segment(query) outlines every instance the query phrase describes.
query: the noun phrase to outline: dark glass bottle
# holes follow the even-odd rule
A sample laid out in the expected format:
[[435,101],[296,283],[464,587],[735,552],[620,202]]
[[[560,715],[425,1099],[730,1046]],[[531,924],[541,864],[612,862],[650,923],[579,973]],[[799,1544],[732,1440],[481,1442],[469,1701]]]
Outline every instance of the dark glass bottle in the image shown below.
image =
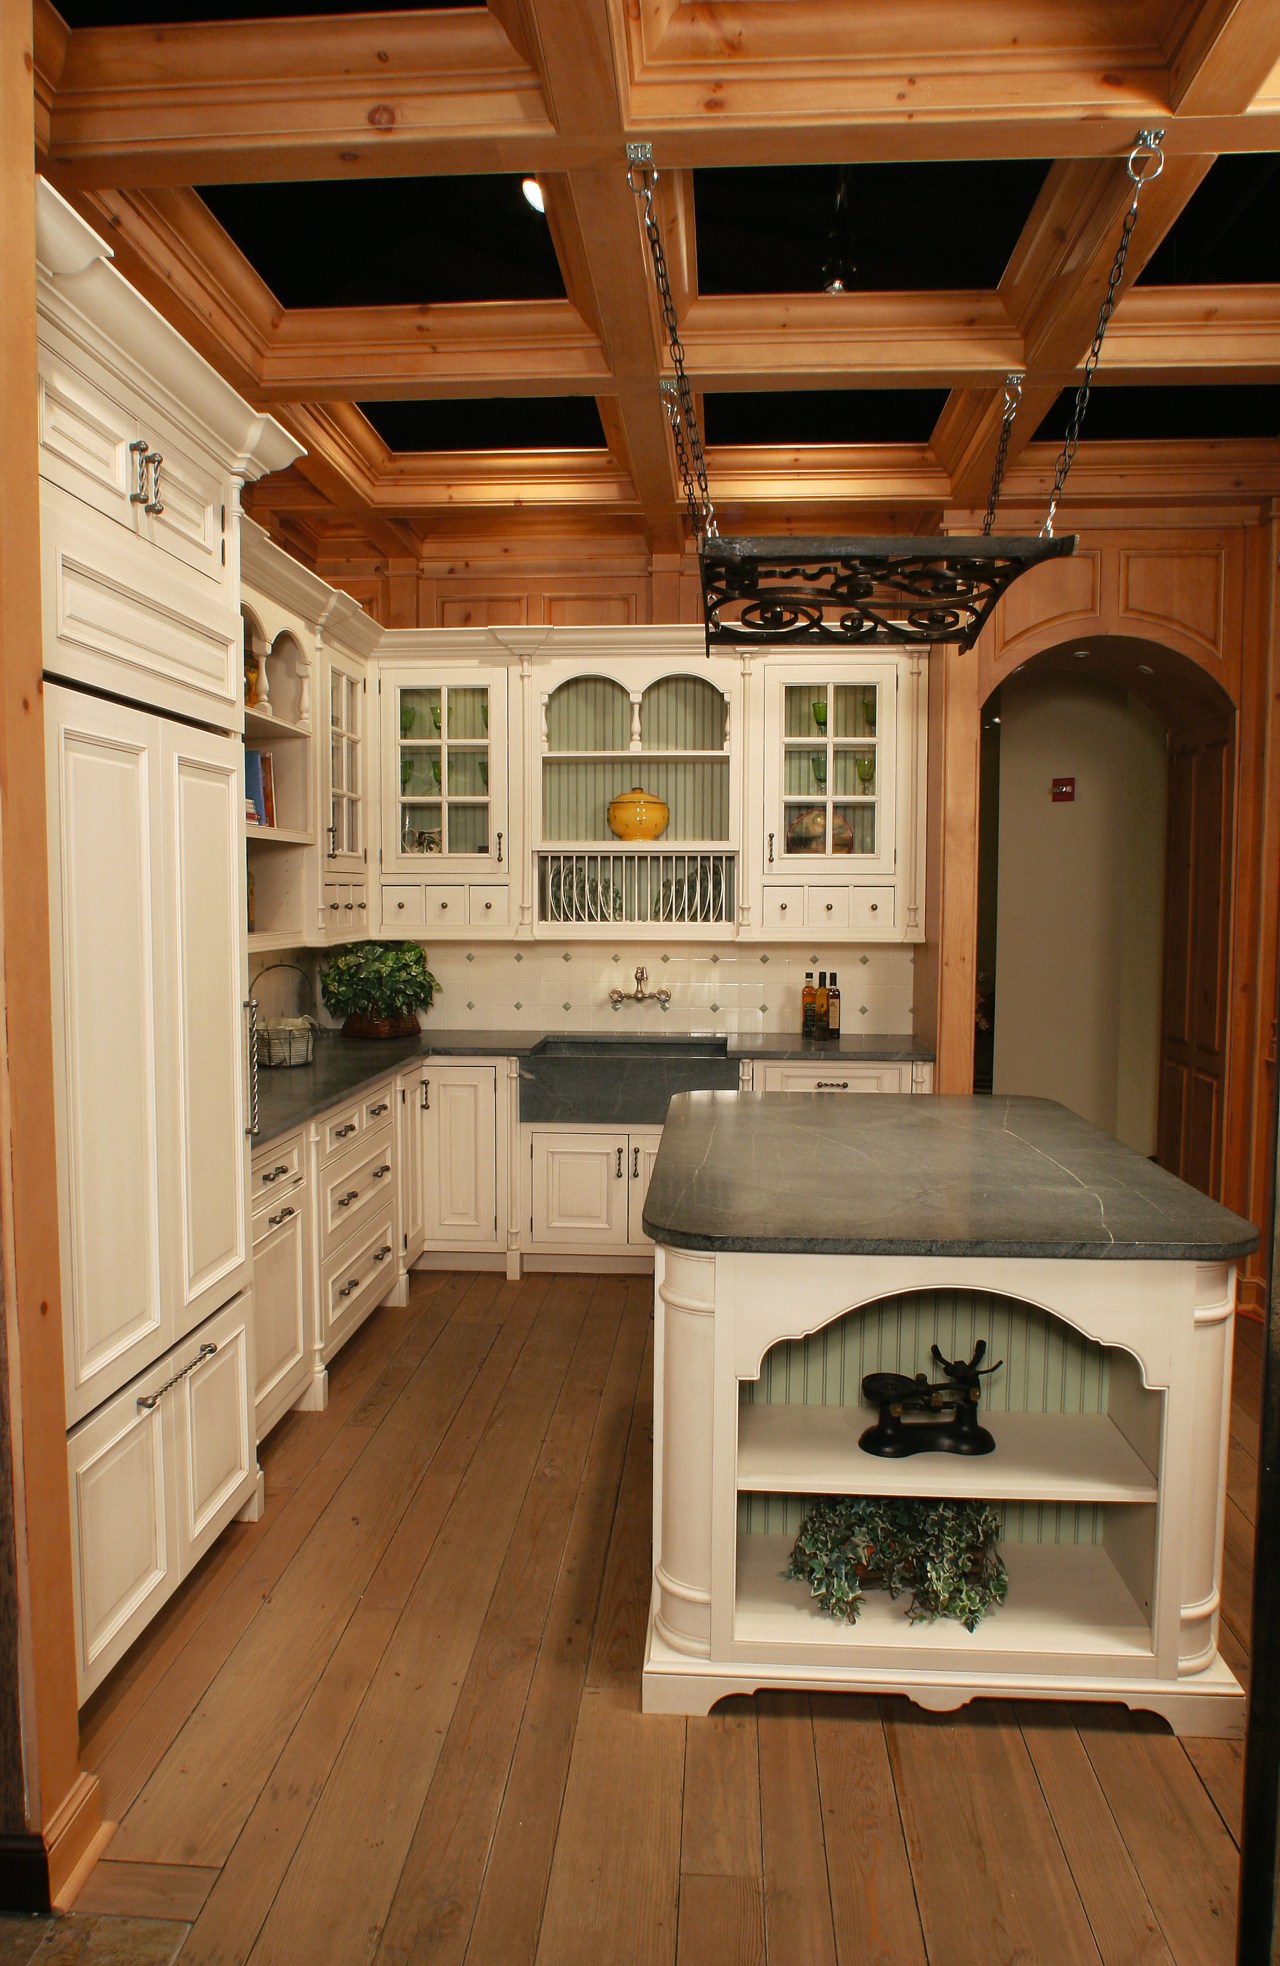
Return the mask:
[[817,1039],[824,1040],[828,1037],[829,995],[826,972],[820,971],[816,990],[815,1013],[815,1027],[814,1034]]
[[836,971],[832,971],[828,991],[828,1039],[839,1041],[841,1028],[841,1000]]
[[804,985],[802,991],[802,1027],[801,1034],[803,1039],[812,1039],[815,1035],[816,1007],[816,991],[813,980],[813,972],[806,972]]

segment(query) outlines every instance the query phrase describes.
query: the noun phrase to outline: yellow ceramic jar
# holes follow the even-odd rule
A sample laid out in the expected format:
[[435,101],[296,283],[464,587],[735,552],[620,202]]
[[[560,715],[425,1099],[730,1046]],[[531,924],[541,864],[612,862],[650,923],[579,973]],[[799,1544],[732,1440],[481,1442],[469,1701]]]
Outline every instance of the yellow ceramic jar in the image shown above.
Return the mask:
[[625,840],[650,840],[658,838],[665,830],[669,821],[669,807],[665,802],[639,787],[633,787],[628,793],[620,794],[611,801],[607,810],[608,823],[615,836]]

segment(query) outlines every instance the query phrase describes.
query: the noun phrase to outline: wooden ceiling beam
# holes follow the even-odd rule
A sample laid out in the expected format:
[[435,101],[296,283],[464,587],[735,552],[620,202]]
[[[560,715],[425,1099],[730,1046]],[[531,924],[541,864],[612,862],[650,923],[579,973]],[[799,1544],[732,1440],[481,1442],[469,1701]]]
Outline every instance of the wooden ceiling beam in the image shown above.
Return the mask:
[[514,139],[546,139],[553,132],[538,79],[487,9],[460,9],[417,14],[332,17],[320,33],[306,20],[266,20],[84,29],[72,33],[53,100],[49,134],[50,154],[70,183],[127,185],[358,175],[414,169],[412,146],[482,145],[497,169],[495,145]]
[[1022,360],[1022,340],[998,294],[939,291],[709,297],[696,299],[681,316],[681,333],[689,369],[701,389],[825,388],[948,386],[970,376],[993,380]]
[[1208,0],[1190,11],[1181,34],[1169,51],[1170,81],[1168,96],[1170,108],[1179,114],[1245,113],[1266,87],[1280,60],[1280,12],[1272,0]]
[[568,300],[418,306],[292,310],[283,313],[261,362],[259,394],[264,401],[592,394],[609,386],[611,373],[599,340]]
[[[1024,448],[1061,381],[1084,361],[1091,344],[1133,188],[1128,169],[1126,154],[1106,162],[1058,161],[1052,167],[997,290],[1024,342],[1025,398],[1009,439],[1010,461]],[[933,440],[952,475],[955,501],[968,504],[986,496],[1003,415],[1003,391],[994,389],[982,406],[968,401],[940,421]],[[1119,292],[1125,294],[1211,166],[1210,156],[1166,157],[1163,172],[1145,185]]]

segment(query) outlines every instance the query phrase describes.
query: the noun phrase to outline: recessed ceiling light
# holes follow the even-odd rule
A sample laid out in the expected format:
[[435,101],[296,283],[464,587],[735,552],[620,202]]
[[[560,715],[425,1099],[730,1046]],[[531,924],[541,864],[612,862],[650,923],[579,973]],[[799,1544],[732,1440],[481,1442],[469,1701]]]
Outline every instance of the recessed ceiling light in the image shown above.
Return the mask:
[[1089,656],[1090,651],[1085,649],[1079,649],[1072,652],[1073,659],[1084,659]]
[[1154,673],[1153,667],[1144,663],[1140,663],[1137,665],[1139,673],[1149,676]]
[[545,203],[542,189],[536,177],[526,177],[522,182],[521,190],[529,205],[536,211],[541,214],[545,212]]

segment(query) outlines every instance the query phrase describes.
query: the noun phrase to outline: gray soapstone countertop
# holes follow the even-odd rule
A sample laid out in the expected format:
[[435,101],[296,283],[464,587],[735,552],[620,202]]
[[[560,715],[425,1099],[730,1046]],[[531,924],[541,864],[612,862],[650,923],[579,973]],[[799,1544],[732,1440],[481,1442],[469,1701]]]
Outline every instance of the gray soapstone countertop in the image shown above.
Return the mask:
[[672,1101],[644,1211],[645,1232],[669,1247],[708,1251],[1222,1261],[1246,1255],[1260,1239],[1251,1225],[1053,1101],[995,1096],[874,1095],[861,1098],[777,1093],[690,1093]]
[[[311,1065],[259,1070],[259,1127],[252,1140],[262,1146],[385,1078],[406,1068],[422,1057],[528,1057],[550,1033],[539,1030],[465,1030],[429,1027],[416,1037],[393,1040],[350,1039],[328,1031],[318,1033]],[[907,1033],[879,1037],[855,1033],[835,1043],[808,1041],[780,1032],[728,1037],[729,1060],[795,1058],[830,1063],[840,1060],[932,1060],[934,1052]],[[640,1032],[619,1023],[618,1029],[590,1034],[661,1050],[665,1036],[680,1037],[688,1033],[647,1028]]]

